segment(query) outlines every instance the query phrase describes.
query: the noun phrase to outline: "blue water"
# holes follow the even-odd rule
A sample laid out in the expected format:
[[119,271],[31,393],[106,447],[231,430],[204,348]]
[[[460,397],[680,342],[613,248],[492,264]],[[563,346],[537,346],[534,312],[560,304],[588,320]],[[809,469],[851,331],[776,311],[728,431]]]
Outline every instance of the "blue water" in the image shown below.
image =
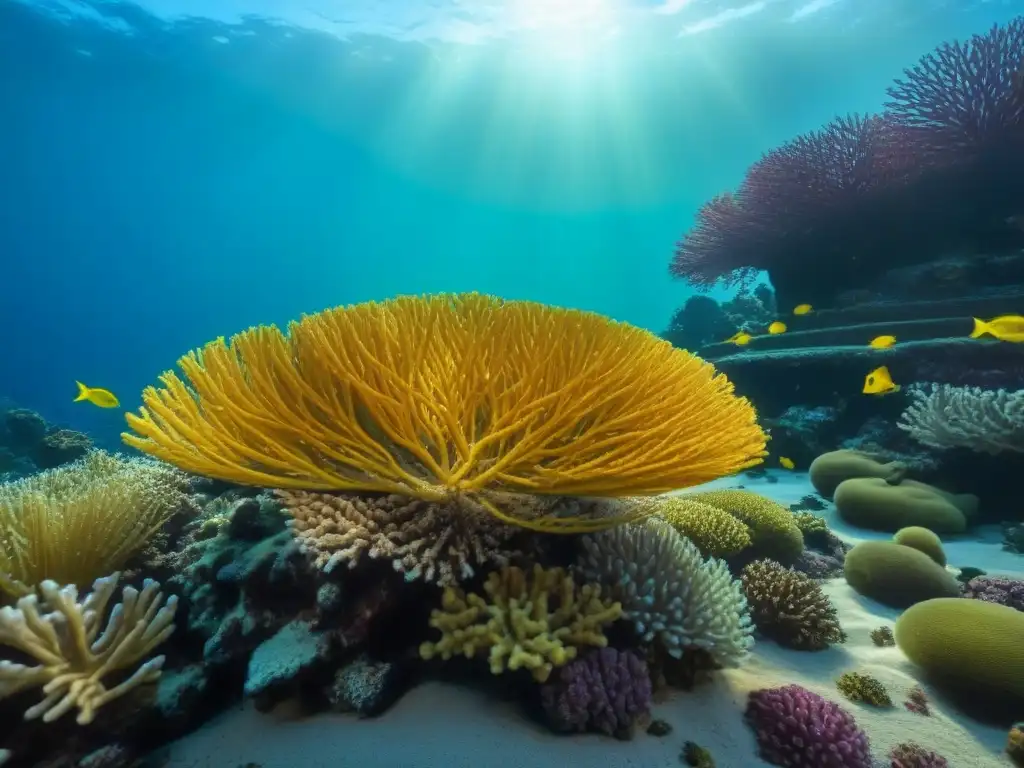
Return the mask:
[[476,290],[598,311],[660,332],[690,292],[666,273],[674,242],[705,199],[738,183],[745,168],[767,149],[846,112],[879,110],[889,81],[937,43],[979,32],[1020,12],[1024,1],[747,0],[431,2],[348,0],[149,0],[145,3],[0,0],[0,256],[2,260],[0,394],[115,446],[122,413],[72,403],[75,379],[114,390],[128,409],[138,406],[140,390],[190,348],[257,323],[280,322],[329,306],[416,292]]

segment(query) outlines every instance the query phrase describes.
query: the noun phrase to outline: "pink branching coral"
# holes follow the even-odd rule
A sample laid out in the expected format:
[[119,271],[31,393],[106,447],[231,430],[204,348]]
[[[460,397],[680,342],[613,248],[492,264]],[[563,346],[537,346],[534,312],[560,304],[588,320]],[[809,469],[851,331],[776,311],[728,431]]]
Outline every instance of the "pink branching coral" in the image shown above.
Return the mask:
[[745,716],[748,724],[755,732],[760,755],[766,761],[779,766],[812,766],[816,768],[871,768],[872,764],[868,737],[857,725],[853,717],[840,706],[798,685],[790,685],[778,688],[757,690],[750,693]]
[[913,742],[905,742],[897,745],[890,750],[890,768],[948,768],[949,764],[947,760],[936,753],[932,752]]
[[541,690],[542,705],[549,722],[555,730],[573,732],[594,731],[622,738],[631,738],[637,724],[647,718],[652,699],[652,685],[646,662],[633,651],[619,651],[613,648],[601,648],[571,662],[558,670],[554,679],[544,684]]

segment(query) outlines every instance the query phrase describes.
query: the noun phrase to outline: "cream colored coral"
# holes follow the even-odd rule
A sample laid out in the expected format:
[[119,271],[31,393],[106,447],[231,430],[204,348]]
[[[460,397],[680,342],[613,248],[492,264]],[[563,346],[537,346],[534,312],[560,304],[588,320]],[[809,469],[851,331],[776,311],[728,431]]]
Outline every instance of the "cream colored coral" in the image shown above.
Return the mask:
[[607,643],[602,628],[621,616],[621,604],[602,599],[600,587],[595,585],[576,586],[571,576],[559,568],[545,569],[536,564],[529,576],[518,567],[508,567],[490,574],[484,588],[487,598],[451,587],[445,590],[441,609],[432,612],[430,626],[442,632],[440,641],[421,644],[420,653],[425,660],[438,656],[446,660],[456,655],[472,658],[488,652],[491,673],[500,674],[506,670],[529,669],[538,682],[546,681],[554,667],[561,666],[576,657],[579,646],[605,647]]
[[363,556],[387,560],[410,581],[421,579],[444,587],[472,577],[477,567],[485,565],[504,566],[517,553],[510,540],[522,532],[520,528],[502,523],[464,497],[454,498],[447,503],[436,503],[398,495],[364,496],[279,490],[276,494],[292,518],[291,525],[304,547],[315,554],[317,566],[329,571],[343,562],[354,568]]
[[115,671],[127,668],[146,656],[172,633],[177,599],[172,595],[164,602],[157,582],[147,580],[141,592],[131,587],[124,587],[121,603],[113,607],[105,626],[101,623],[121,574],[96,579],[91,593],[80,603],[75,586],[61,587],[53,581],[44,581],[39,587],[47,613],[40,613],[41,603],[35,594],[22,597],[15,607],[0,608],[0,643],[20,651],[38,662],[35,666],[0,660],[0,700],[28,688],[42,686],[43,700],[26,711],[25,718],[52,722],[76,706],[79,711],[77,722],[83,725],[92,722],[99,707],[144,683],[155,681],[160,675],[164,657],[158,656],[142,664],[127,679],[111,688],[104,686],[103,678]]
[[1024,391],[986,390],[979,388],[932,384],[925,387],[915,387],[910,391],[914,401],[901,416],[897,425],[920,443],[938,449],[960,447],[991,454],[1003,452],[1024,452]]
[[129,557],[141,549],[171,515],[190,506],[186,491],[188,479],[184,473],[162,462],[141,458],[130,458],[97,450],[73,463],[0,486],[0,590],[15,598],[29,594],[43,579],[82,586],[123,566]]

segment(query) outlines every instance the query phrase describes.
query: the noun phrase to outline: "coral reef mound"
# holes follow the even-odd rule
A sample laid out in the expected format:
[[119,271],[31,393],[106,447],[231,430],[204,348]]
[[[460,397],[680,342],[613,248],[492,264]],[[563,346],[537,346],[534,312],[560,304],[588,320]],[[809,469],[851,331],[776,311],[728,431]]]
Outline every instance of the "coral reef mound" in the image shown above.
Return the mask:
[[899,462],[891,462],[883,463],[870,454],[858,451],[845,449],[825,453],[814,459],[809,468],[809,477],[816,491],[823,497],[831,499],[839,485],[846,480],[858,478],[875,478],[897,485],[905,476],[907,469],[905,465]]
[[893,538],[894,543],[913,548],[927,555],[940,566],[945,566],[947,562],[941,539],[930,529],[917,526],[911,526],[897,531]]
[[916,549],[892,542],[868,541],[857,545],[847,554],[844,566],[844,573],[848,584],[861,594],[893,607],[905,608],[920,602],[934,598],[959,596],[961,587],[955,577],[940,566],[930,557]]
[[977,497],[948,494],[925,484],[905,480],[896,486],[878,478],[855,478],[843,482],[837,487],[834,495],[836,508],[842,518],[853,525],[878,531],[895,532],[902,528],[917,526],[926,528],[938,534],[961,534],[968,528],[968,513],[977,509]]

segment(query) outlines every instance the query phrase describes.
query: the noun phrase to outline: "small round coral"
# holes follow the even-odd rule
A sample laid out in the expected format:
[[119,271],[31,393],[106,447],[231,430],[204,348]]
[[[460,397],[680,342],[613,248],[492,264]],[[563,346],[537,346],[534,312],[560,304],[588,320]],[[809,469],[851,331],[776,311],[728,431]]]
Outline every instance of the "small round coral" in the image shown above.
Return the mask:
[[868,737],[857,725],[853,717],[840,706],[798,685],[790,685],[779,688],[758,690],[750,693],[745,716],[748,725],[755,731],[760,756],[772,765],[797,767],[810,766],[817,768],[871,768],[872,764]]
[[815,534],[823,534],[828,532],[827,524],[823,517],[807,512],[800,511],[794,513],[794,521],[805,537]]
[[1007,743],[1005,751],[1015,765],[1024,768],[1024,723],[1018,723],[1011,728],[1008,734]]
[[822,650],[835,643],[845,642],[846,637],[839,624],[837,611],[818,583],[803,573],[787,568],[772,560],[759,560],[748,565],[742,570],[741,579],[754,624],[761,633],[783,646],[800,650]]
[[557,731],[572,732],[594,731],[621,738],[632,738],[636,725],[648,716],[652,698],[652,686],[646,662],[633,651],[619,651],[613,648],[602,648],[575,660],[558,670],[556,677],[541,687],[541,701],[550,725]]
[[877,707],[885,708],[892,707],[892,700],[881,683],[871,676],[855,672],[849,672],[841,675],[836,682],[837,689],[848,699],[855,702],[867,704]]
[[945,758],[913,742],[907,742],[896,745],[889,752],[890,762],[890,768],[948,768],[949,764]]

